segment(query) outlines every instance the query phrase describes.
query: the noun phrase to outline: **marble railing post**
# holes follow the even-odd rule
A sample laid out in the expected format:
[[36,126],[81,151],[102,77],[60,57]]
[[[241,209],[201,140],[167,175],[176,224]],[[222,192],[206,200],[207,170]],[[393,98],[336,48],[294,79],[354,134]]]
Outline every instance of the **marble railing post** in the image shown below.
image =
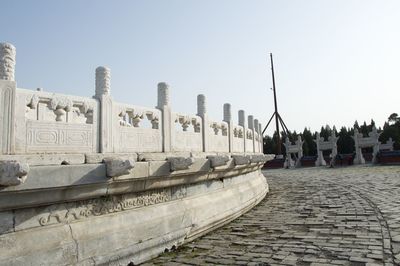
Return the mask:
[[95,76],[95,94],[94,98],[98,99],[100,103],[99,133],[99,151],[102,153],[114,152],[114,142],[113,137],[114,125],[113,121],[116,120],[113,116],[113,103],[112,98],[110,93],[111,85],[110,87],[111,76],[111,72],[109,68],[104,66],[100,66],[96,68]]
[[243,110],[239,110],[238,113],[238,124],[243,127],[243,142],[244,140],[243,152],[246,152],[246,138],[247,130],[245,118],[245,111]]
[[228,128],[229,146],[229,152],[232,152],[233,150],[233,129],[232,127],[233,125],[231,111],[231,106],[229,103],[225,103],[223,106],[223,121],[227,122],[228,124]]
[[15,74],[16,54],[16,48],[12,44],[6,43],[0,43],[0,154],[13,154],[15,151],[15,134],[14,130],[15,122],[15,112],[16,90]]
[[249,115],[248,118],[248,127],[252,132],[252,144],[253,142],[252,150],[253,154],[255,151],[255,136],[254,132],[255,134],[254,125],[254,119],[253,115]]
[[263,153],[264,140],[263,138],[262,129],[262,125],[263,124],[259,123],[259,127],[260,143],[260,152]]
[[197,115],[201,117],[202,119],[202,132],[203,152],[205,152],[209,151],[209,146],[208,148],[209,142],[209,133],[208,126],[209,128],[208,118],[206,110],[206,99],[205,95],[201,94],[200,93],[197,97]]
[[[258,137],[258,139],[260,139],[258,130],[259,128],[259,126],[258,119],[255,119],[254,122],[254,132],[257,133]],[[254,148],[255,146],[254,152],[257,152],[258,154],[259,150],[259,141],[256,140],[256,138],[254,138]]]
[[168,84],[164,82],[160,82],[159,84],[158,82],[158,103],[156,108],[157,108],[162,111],[162,132],[163,148],[163,152],[167,152],[171,151],[171,146],[172,114],[169,99],[169,86]]

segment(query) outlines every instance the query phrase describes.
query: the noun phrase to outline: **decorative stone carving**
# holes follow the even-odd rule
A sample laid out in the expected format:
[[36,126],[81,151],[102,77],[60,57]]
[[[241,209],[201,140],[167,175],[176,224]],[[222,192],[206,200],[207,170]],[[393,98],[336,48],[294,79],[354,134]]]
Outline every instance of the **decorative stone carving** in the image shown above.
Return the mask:
[[35,95],[31,95],[33,96],[27,99],[28,104],[27,102],[27,107],[29,107],[31,109],[37,109],[40,99],[38,95],[34,94]]
[[132,126],[130,122],[126,120],[129,120],[129,118],[125,110],[123,110],[119,113],[118,117],[119,116],[119,124],[120,126],[124,126],[131,127]]
[[380,141],[379,144],[379,150],[386,150],[393,151],[393,148],[394,142],[391,137],[390,137],[387,142],[383,144]]
[[249,129],[253,129],[254,127],[254,117],[251,115],[249,115],[248,118],[248,127]]
[[17,161],[11,160],[9,161],[0,161],[0,186],[14,186],[19,185],[25,182],[26,179],[29,171],[29,165],[26,163],[21,163]]
[[232,157],[234,160],[235,165],[246,165],[250,163],[250,156],[238,155],[232,155]]
[[55,97],[56,98],[52,98],[49,103],[49,108],[54,111],[54,112],[56,115],[56,121],[63,121],[63,118],[62,118],[66,113],[67,112],[71,111],[73,105],[72,100],[71,100],[67,98],[63,98]]
[[[84,116],[86,120],[82,117],[79,121],[74,120],[70,117],[68,123],[80,123],[93,124],[93,115],[94,105],[87,100],[80,100],[74,101],[66,97],[62,97],[58,96],[50,97],[43,95],[34,94],[27,96],[26,101],[26,116],[28,119],[39,120],[43,120],[44,113],[48,111],[53,111],[56,116],[56,122],[64,121],[63,116],[68,112],[70,112],[77,117]],[[44,110],[39,108],[39,103],[43,104],[47,104],[48,109]],[[30,111],[38,109],[40,110],[32,112],[35,115],[29,115]]]
[[238,136],[239,138],[243,138],[244,136],[243,130],[241,127],[238,131]]
[[205,95],[201,94],[200,93],[197,97],[197,115],[202,116],[205,114],[206,114],[206,99]]
[[364,136],[360,133],[359,133],[357,129],[354,129],[354,134],[353,138],[355,143],[355,152],[356,154],[354,160],[354,164],[365,164],[365,160],[362,153],[362,148],[371,147],[373,148],[373,158],[371,162],[376,163],[377,159],[377,155],[379,151],[380,142],[379,141],[379,137],[381,133],[378,133],[376,128],[377,127],[373,126],[372,131],[368,133],[368,137],[362,137]]
[[218,156],[207,156],[207,158],[210,162],[211,167],[214,168],[220,166],[226,165],[229,160],[229,156],[220,156],[216,155]]
[[168,157],[167,160],[170,164],[170,170],[171,172],[179,170],[186,170],[190,168],[190,167],[194,162],[194,158],[192,157]]
[[239,110],[238,113],[238,122],[240,126],[244,127],[245,125],[245,111],[243,110]]
[[140,122],[144,117],[143,113],[133,113],[131,119],[133,127],[139,127],[139,124]]
[[334,130],[332,133],[329,137],[327,141],[324,141],[324,139],[321,139],[319,133],[317,133],[315,142],[316,142],[317,148],[317,159],[315,163],[316,166],[324,166],[327,164],[326,163],[323,156],[323,151],[326,150],[332,150],[332,152],[330,156],[331,159],[329,163],[330,166],[334,166],[335,160],[337,153],[337,140],[340,138],[336,137]]
[[[303,150],[302,148],[303,142],[300,135],[299,135],[297,140],[293,146],[291,143],[288,137],[286,137],[284,145],[285,145],[286,151],[286,160],[284,164],[284,167],[289,168],[291,167],[293,162],[292,163],[291,154],[293,154],[296,158],[295,165],[293,166],[298,167],[302,166],[301,165],[301,161],[300,160],[303,156]],[[297,153],[297,157],[296,155]]]
[[218,135],[219,129],[222,127],[217,123],[213,123],[209,126],[212,128],[213,128],[215,136],[216,135]]
[[221,126],[222,136],[227,136],[228,134],[228,126],[225,124],[221,124],[220,128]]
[[232,120],[231,115],[231,104],[227,103],[226,102],[223,106],[223,121],[228,122],[230,122]]
[[252,131],[248,130],[246,133],[246,138],[250,140],[252,140],[253,136]]
[[181,125],[183,129],[183,131],[187,131],[187,128],[190,126],[191,122],[189,117],[188,116],[178,115],[175,121],[175,122],[179,122]]
[[[132,127],[138,127],[140,126],[140,122],[144,119],[145,114],[141,111],[136,112],[132,109],[122,109],[119,115],[119,123],[121,126]],[[153,129],[156,125],[158,129],[158,118],[154,116],[154,121],[152,121],[152,125]],[[148,117],[149,121],[153,118],[153,113],[149,113],[145,115]]]
[[194,132],[199,133],[200,133],[201,129],[201,125],[200,120],[199,122],[197,118],[192,118],[192,124],[194,128]]
[[236,127],[235,129],[234,127],[233,132],[234,137],[238,137],[238,131],[239,131]]
[[161,108],[164,106],[169,106],[169,86],[168,84],[164,82],[160,82],[159,84],[158,82],[158,103],[157,107],[160,108]]
[[108,67],[100,66],[96,68],[96,89],[95,93],[96,97],[99,97],[103,95],[110,95],[110,88],[111,72],[109,68]]
[[123,175],[129,174],[129,170],[133,168],[134,168],[135,161],[131,159],[111,158],[105,158],[104,161],[106,165],[106,173],[108,177],[115,177]]
[[151,123],[152,125],[152,129],[158,129],[159,127],[159,117],[152,112],[148,112],[146,114],[147,118]]
[[0,43],[0,80],[5,80],[14,81],[15,79],[15,74],[16,54],[16,49],[12,44],[8,43]]
[[75,220],[79,220],[91,217],[92,216],[98,216],[132,209],[152,205],[169,201],[171,198],[169,191],[165,190],[159,191],[151,191],[139,194],[133,193],[126,194],[103,198],[94,199],[76,202],[77,203],[67,203],[63,209],[49,212],[50,213],[39,218],[38,223],[43,226],[56,223],[67,223]]
[[86,123],[89,124],[93,124],[93,113],[94,107],[86,101],[85,100],[80,108],[81,112],[86,118]]
[[253,123],[254,127],[254,131],[257,133],[260,133],[258,132],[259,128],[259,123],[258,119],[254,119]]

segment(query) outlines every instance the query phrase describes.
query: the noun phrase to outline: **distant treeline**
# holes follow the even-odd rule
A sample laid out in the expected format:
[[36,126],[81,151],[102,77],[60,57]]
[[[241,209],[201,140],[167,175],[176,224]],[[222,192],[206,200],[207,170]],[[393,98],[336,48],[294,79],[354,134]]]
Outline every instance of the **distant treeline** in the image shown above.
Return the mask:
[[[366,137],[372,131],[372,127],[375,125],[379,133],[382,133],[379,139],[381,143],[385,143],[391,137],[394,142],[394,149],[396,150],[400,149],[400,118],[397,113],[393,113],[388,117],[388,121],[384,122],[383,128],[377,126],[373,120],[368,124],[365,122],[360,126],[356,120],[352,128],[341,127],[339,132],[335,126],[331,127],[328,125],[321,127],[319,132],[321,138],[325,138],[326,141],[334,130],[339,139],[337,142],[338,150],[339,154],[349,154],[354,152],[354,141],[352,137],[354,134],[354,128],[355,128]],[[289,139],[293,142],[297,140],[297,136],[301,135],[303,142],[303,154],[307,156],[310,155],[316,155],[316,145],[315,141],[317,132],[312,132],[306,128],[300,133],[295,131],[291,132],[288,132]],[[276,153],[277,148],[276,137],[276,130],[273,138],[268,135],[264,137],[264,153],[268,153],[272,154]],[[282,142],[283,143],[286,135],[283,131],[281,134]],[[284,153],[285,149],[284,145],[282,144],[282,152]],[[366,148],[366,152],[372,152],[372,147],[370,150]],[[328,150],[326,156],[331,152]]]

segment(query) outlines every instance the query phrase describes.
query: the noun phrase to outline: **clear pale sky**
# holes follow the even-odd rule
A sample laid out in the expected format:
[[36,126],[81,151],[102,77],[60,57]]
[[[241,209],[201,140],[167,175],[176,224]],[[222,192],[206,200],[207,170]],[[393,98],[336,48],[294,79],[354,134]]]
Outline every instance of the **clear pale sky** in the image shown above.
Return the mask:
[[94,93],[94,73],[97,66],[104,65],[110,67],[112,72],[111,93],[116,101],[151,107],[156,105],[156,84],[162,80],[170,84],[170,97],[174,111],[191,114],[196,114],[196,96],[201,93],[206,95],[209,115],[215,120],[222,120],[222,105],[227,102],[232,103],[233,117],[237,122],[237,110],[242,109],[258,118],[264,126],[273,112],[272,84],[268,57],[269,51],[274,54],[279,110],[289,129],[300,131],[307,127],[318,131],[323,124],[352,126],[356,119],[361,123],[373,118],[380,127],[391,113],[400,111],[400,1],[333,0],[329,1],[191,1],[71,1],[6,1],[2,3],[0,41],[12,42],[17,48],[16,79],[19,87],[30,89],[41,87],[48,91],[92,97]]

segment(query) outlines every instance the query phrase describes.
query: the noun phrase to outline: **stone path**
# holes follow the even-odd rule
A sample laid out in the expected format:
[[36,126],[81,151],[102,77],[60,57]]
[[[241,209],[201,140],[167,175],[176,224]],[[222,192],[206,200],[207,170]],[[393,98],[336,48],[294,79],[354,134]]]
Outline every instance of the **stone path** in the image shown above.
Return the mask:
[[400,265],[400,166],[354,166],[345,168],[330,169],[324,168],[307,168],[292,170],[271,170],[264,172],[270,185],[270,193],[258,206],[229,224],[195,241],[150,261],[145,265],[347,265]]

